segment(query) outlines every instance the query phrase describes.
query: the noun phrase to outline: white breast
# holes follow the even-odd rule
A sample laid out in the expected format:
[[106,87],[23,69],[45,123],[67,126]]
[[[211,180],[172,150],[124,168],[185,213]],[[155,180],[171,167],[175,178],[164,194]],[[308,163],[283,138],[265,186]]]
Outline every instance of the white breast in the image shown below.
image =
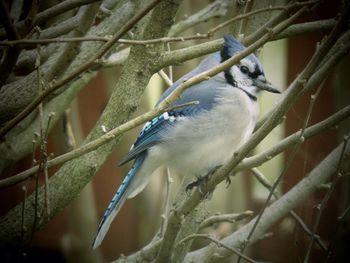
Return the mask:
[[220,97],[216,98],[217,104],[209,111],[204,111],[194,118],[186,118],[178,122],[164,135],[165,141],[151,148],[148,152],[151,156],[160,160],[167,166],[176,170],[181,174],[204,175],[211,169],[219,165],[225,164],[232,156],[235,150],[241,146],[249,138],[253,131],[259,113],[257,102],[252,100],[241,90],[232,87],[220,89]]

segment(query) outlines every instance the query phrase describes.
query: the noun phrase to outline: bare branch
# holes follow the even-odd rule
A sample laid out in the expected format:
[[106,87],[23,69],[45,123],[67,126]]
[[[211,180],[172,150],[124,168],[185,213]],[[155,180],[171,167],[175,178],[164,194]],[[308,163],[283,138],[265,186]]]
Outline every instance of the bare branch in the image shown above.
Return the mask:
[[[200,203],[202,196],[214,190],[215,186],[223,180],[224,180],[229,173],[266,135],[269,132],[276,126],[277,122],[283,115],[283,111],[287,110],[287,107],[279,106],[281,107],[276,107],[276,110],[270,120],[266,122],[262,128],[252,136],[250,140],[245,144],[234,154],[234,158],[226,165],[218,169],[209,179],[208,183],[200,191],[197,189],[192,193],[191,197],[182,202],[181,205],[170,214],[169,221],[162,245],[157,258],[157,262],[165,262],[169,257],[168,251],[170,251],[173,245],[182,220],[181,215],[186,215],[195,208],[194,207]],[[210,73],[219,73],[214,70],[221,68],[233,62],[237,63],[242,58],[241,55],[247,55],[246,52],[250,53],[260,46],[267,42],[271,36],[282,31],[304,12],[307,10],[304,6],[294,14],[273,29],[251,45],[241,52],[229,59],[225,62],[216,67],[192,78],[179,86],[173,93],[174,95],[187,85],[193,85],[200,77],[211,76]],[[294,96],[290,96],[284,103],[288,102],[288,100],[293,100]],[[299,93],[299,86],[297,86],[293,90]],[[161,104],[167,104],[167,98]]]
[[[65,12],[78,7],[92,3],[102,1],[100,0],[67,0],[60,3],[37,14],[31,22],[31,26],[33,27],[37,25],[39,25],[45,22],[45,21]],[[20,31],[21,31],[27,26],[25,21],[21,21],[14,24],[15,27]],[[5,37],[4,32],[0,30],[0,39],[4,39]]]
[[117,40],[129,30],[146,14],[157,4],[161,1],[159,0],[155,0],[153,1],[130,20],[123,27],[90,59],[85,63],[76,69],[67,76],[62,79],[57,81],[52,84],[31,103],[22,111],[14,118],[6,123],[0,130],[0,138],[1,138],[18,123],[31,113],[41,101],[43,101],[46,97],[65,84],[69,82],[77,77],[82,73],[88,69],[95,61],[97,59],[101,58],[114,44]]
[[224,214],[214,215],[204,220],[200,225],[200,229],[208,227],[210,227],[215,224],[221,223],[223,222],[234,223],[241,220],[251,217],[253,214],[253,212],[248,210],[249,211],[241,212],[243,213]]
[[[303,179],[287,193],[267,208],[266,212],[262,218],[258,228],[255,232],[251,240],[252,243],[257,240],[273,225],[280,220],[292,209],[298,204],[299,204],[312,194],[313,192],[317,190],[319,185],[327,181],[336,171],[340,156],[341,156],[344,143],[343,143],[334,150],[316,167],[310,172],[308,176]],[[193,252],[189,253],[184,262],[188,263],[193,261],[206,263],[218,261],[213,259],[214,254],[220,255],[225,258],[231,254],[229,251],[210,245],[206,247]],[[254,223],[255,219],[253,220],[229,236],[220,241],[231,247],[239,247],[244,242]],[[350,161],[350,148],[348,144],[343,155],[344,157],[343,162],[345,163]]]
[[[150,111],[110,131],[96,140],[82,146],[70,152],[66,153],[48,161],[48,168],[64,163],[96,149],[109,141],[113,138],[145,122],[162,113],[161,111],[153,113]],[[258,155],[246,158],[233,170],[236,172],[259,166],[285,150],[299,141],[300,136],[300,132],[296,132],[281,141],[276,145]],[[326,119],[312,126],[305,129],[304,136],[307,139],[316,135],[329,129],[350,116],[350,106],[347,106]],[[8,178],[0,180],[0,188],[11,186],[24,180],[33,175],[39,167],[35,166],[34,167]]]
[[[100,0],[67,0],[57,4],[52,7],[45,10],[37,14],[34,18],[33,23],[32,21],[32,26],[41,24],[47,20],[48,20],[58,15],[68,11],[75,8],[92,3],[102,1]],[[20,26],[22,25],[17,25]]]
[[[20,51],[21,50],[16,47],[13,47],[6,49],[1,60],[0,69],[0,90],[2,86],[6,81],[10,75],[15,65],[19,55]],[[7,36],[10,40],[16,40],[20,39],[19,33],[18,32],[16,28],[13,24],[11,20],[10,15],[4,0],[0,0],[0,15],[1,21],[5,29]]]
[[[236,171],[246,170],[253,167],[257,167],[276,156],[277,155],[282,152],[287,148],[294,144],[299,140],[300,136],[300,130],[284,139],[274,146],[264,152],[254,156],[246,158],[239,164],[235,170]],[[331,116],[324,120],[319,122],[311,127],[306,128],[304,134],[304,138],[307,139],[335,126],[340,122],[344,120],[350,116],[350,106],[347,106]]]
[[231,1],[223,0],[216,0],[216,1],[207,6],[198,12],[192,15],[172,26],[172,27],[168,34],[170,37],[175,36],[189,28],[194,26],[195,25],[213,18],[216,18],[224,16],[227,12],[229,8],[230,4]]
[[[116,88],[114,90],[104,111],[100,117],[94,128],[86,139],[85,144],[105,134],[100,128],[102,124],[109,130],[124,122],[128,119],[139,103],[138,99],[152,74],[157,73],[152,62],[162,50],[162,46],[158,45],[153,47],[153,52],[146,53],[143,48],[135,47],[126,63],[130,67],[125,68]],[[95,151],[63,165],[55,175],[50,178],[51,192],[51,217],[58,213],[61,209],[67,206],[80,192],[91,179],[107,158],[119,141],[120,136],[99,148]],[[172,22],[178,6],[177,2],[171,1],[162,1],[153,11],[146,20],[142,21],[144,29],[142,32],[137,32],[137,38],[159,37],[166,34]],[[0,228],[0,242],[4,242],[8,243],[15,242],[18,237],[16,234],[16,229],[20,229],[19,222],[15,215],[19,215],[21,204],[12,209],[4,216],[0,217],[0,225],[5,226]],[[33,214],[33,208],[27,203],[33,199],[33,195],[29,195],[26,204],[26,213],[24,225],[30,232],[31,226],[30,221]],[[147,5],[140,1],[141,7],[129,8],[129,15],[126,17],[132,17],[136,10],[140,10]],[[39,228],[46,224],[48,220],[44,219],[38,225]],[[39,191],[41,198],[43,194],[43,187]],[[24,238],[28,238],[27,232]]]
[[[162,68],[172,64],[183,62],[191,59],[217,51],[222,48],[223,40],[221,39],[215,40],[189,47],[169,52],[164,53],[161,58],[160,65]],[[267,31],[282,21],[285,20],[288,15],[295,6],[291,5],[287,6],[279,7],[282,11],[274,17],[258,30],[254,33],[243,39],[242,42],[243,44],[247,45],[251,44],[261,37],[266,34],[266,30]],[[239,16],[230,22],[245,18],[251,15],[257,11],[253,11],[245,15]],[[286,29],[278,33],[274,33],[270,40],[273,39],[280,39],[279,35],[283,33]],[[327,22],[327,27],[323,24],[318,25],[325,30],[329,30],[329,26]],[[290,33],[298,34],[299,32],[297,28],[294,28]],[[303,24],[299,24],[303,26],[301,30],[302,31],[310,25]],[[212,30],[216,31],[215,28],[208,30],[209,33]],[[304,2],[309,4],[314,1]],[[207,36],[210,37],[210,34],[207,33]],[[312,28],[316,25],[311,25]]]
[[[294,146],[293,152],[292,152],[283,168],[282,172],[280,174],[276,179],[271,188],[269,194],[264,203],[262,208],[259,213],[256,220],[241,249],[242,254],[249,243],[250,242],[250,238],[253,236],[254,232],[257,227],[259,222],[263,215],[272,197],[275,193],[275,191],[277,187],[287,171],[288,171],[297,154],[300,149],[301,143],[305,140],[304,137],[305,130],[309,122],[312,112],[314,108],[315,102],[318,97],[323,86],[322,84],[315,93],[316,94],[311,95],[309,108],[308,109],[304,123],[304,124],[300,133],[300,136],[297,142]],[[239,263],[241,258],[239,257],[237,261],[237,263]]]
[[286,38],[302,35],[310,33],[319,32],[325,32],[329,31],[336,25],[337,21],[334,19],[327,19],[323,20],[316,21],[301,23],[292,25],[272,39],[272,40],[276,40]]
[[[320,247],[322,249],[325,251],[327,250],[326,246],[325,246],[320,238],[312,233],[312,232],[299,216],[292,210],[289,213],[304,231],[311,239],[315,239],[317,243]],[[254,168],[250,171],[252,171],[255,177],[264,187],[270,191],[272,191],[272,185],[267,179],[258,169]],[[275,198],[276,200],[281,197],[276,192],[272,194]]]
[[257,263],[257,261],[251,259],[234,248],[226,245],[219,240],[215,238],[210,235],[206,234],[194,234],[185,238],[179,242],[176,246],[179,246],[188,241],[195,238],[204,238],[209,240],[215,243],[219,248],[224,247],[222,248],[226,249],[232,253],[237,255],[239,256],[248,262],[255,263]]
[[326,194],[322,200],[321,203],[316,206],[317,212],[316,217],[313,228],[312,237],[310,244],[309,244],[307,252],[304,259],[304,262],[308,262],[314,242],[317,239],[315,238],[317,229],[320,223],[321,216],[331,196],[334,191],[336,185],[342,175],[341,171],[343,163],[345,151],[348,144],[349,139],[349,135],[346,135],[343,141],[343,145],[337,166],[336,165],[337,168],[335,173],[336,175],[332,181],[330,186]]

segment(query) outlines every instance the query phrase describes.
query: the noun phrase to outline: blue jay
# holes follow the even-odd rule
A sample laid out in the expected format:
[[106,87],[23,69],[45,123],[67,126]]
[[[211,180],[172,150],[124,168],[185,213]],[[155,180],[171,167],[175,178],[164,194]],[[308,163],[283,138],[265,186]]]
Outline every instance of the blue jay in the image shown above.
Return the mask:
[[[194,101],[200,102],[186,107],[180,107],[164,113],[145,124],[138,137],[127,155],[120,162],[120,166],[134,159],[134,163],[114,196],[105,213],[99,226],[97,234],[93,243],[94,249],[100,245],[109,228],[111,223],[127,198],[133,198],[145,188],[153,172],[160,166],[165,166],[185,175],[197,176],[206,175],[215,168],[228,162],[235,150],[243,144],[251,136],[257,120],[259,112],[257,97],[260,90],[264,90],[275,93],[280,93],[265,78],[262,66],[254,54],[250,54],[237,64],[207,80],[196,84],[184,91],[180,99],[174,102],[172,106],[180,105]],[[199,66],[181,78],[165,91],[157,104],[167,97],[172,91],[184,81],[215,66],[228,59],[238,52],[244,49],[243,45],[231,36],[225,36],[222,50],[209,56],[201,62]]]

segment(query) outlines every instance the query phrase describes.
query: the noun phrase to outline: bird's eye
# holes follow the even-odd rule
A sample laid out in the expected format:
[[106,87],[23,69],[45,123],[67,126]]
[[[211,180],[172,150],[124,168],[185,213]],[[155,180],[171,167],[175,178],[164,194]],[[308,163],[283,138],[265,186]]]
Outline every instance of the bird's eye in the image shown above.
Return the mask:
[[248,67],[244,66],[241,66],[240,68],[241,72],[245,74],[249,72],[249,71]]

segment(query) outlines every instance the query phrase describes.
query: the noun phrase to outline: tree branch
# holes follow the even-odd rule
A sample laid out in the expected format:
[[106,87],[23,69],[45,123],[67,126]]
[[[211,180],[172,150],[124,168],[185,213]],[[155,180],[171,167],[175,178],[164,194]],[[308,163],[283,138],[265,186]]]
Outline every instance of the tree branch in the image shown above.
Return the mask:
[[210,217],[209,217],[203,221],[201,223],[199,228],[201,229],[203,228],[210,227],[213,225],[224,222],[233,223],[251,217],[253,214],[253,212],[248,210],[249,211],[241,212],[243,213],[225,214],[214,215]]
[[[132,50],[123,73],[111,97],[105,110],[96,124],[94,128],[85,141],[86,143],[100,137],[103,133],[100,127],[103,125],[109,129],[125,121],[136,108],[139,103],[138,99],[152,74],[156,72],[152,61],[157,57],[162,47],[154,47],[155,52],[145,53],[143,48],[136,47]],[[119,138],[117,138],[95,151],[83,156],[63,165],[57,173],[50,178],[51,194],[51,218],[66,206],[79,194],[81,190],[90,180],[104,162],[117,143]],[[153,11],[147,19],[143,20],[145,30],[141,37],[147,38],[152,37],[158,37],[166,34],[172,22],[178,6],[174,1],[162,1]],[[16,242],[16,234],[19,227],[18,212],[21,207],[21,203],[11,210],[4,216],[0,220],[0,243]],[[29,204],[34,196],[30,195],[27,199],[26,206],[26,215],[24,220],[24,224],[30,232],[31,226],[31,221],[33,217],[33,209]],[[38,229],[48,222],[48,218],[38,223]],[[39,196],[43,195],[42,186],[39,191]],[[143,6],[141,1],[139,6]]]
[[[96,2],[102,1],[100,0],[66,0],[47,9],[39,13],[35,16],[31,22],[31,27],[33,27],[37,25],[39,25],[52,18],[58,15],[68,11],[75,8]],[[24,29],[27,25],[28,21],[22,21],[15,23],[15,25],[14,25],[20,32],[24,30]],[[0,39],[4,39],[6,37],[3,31],[2,32],[0,28]]]
[[[160,67],[164,68],[170,65],[176,64],[201,56],[206,55],[210,53],[215,52],[221,49],[223,44],[223,40],[221,39],[211,41],[193,46],[176,50],[170,52],[166,52],[162,55],[160,63]],[[291,26],[284,30],[278,33],[273,35],[270,40],[277,40],[283,38],[292,36],[297,35],[315,30],[327,31],[334,26],[334,20],[322,20],[318,23],[304,23],[298,24]],[[279,23],[284,20],[290,11],[295,6],[291,5],[290,6],[286,6],[277,8],[283,10],[279,14],[274,17],[258,30],[254,33],[246,37],[241,41],[244,45],[248,45],[253,43],[259,38],[266,33],[266,31]],[[249,16],[256,11],[253,11],[244,15],[238,16],[230,22],[245,18]],[[219,29],[217,25],[217,29],[210,29],[206,35],[210,36],[209,32],[213,31],[214,32]],[[315,2],[314,0],[309,2]],[[291,30],[287,29],[291,28]]]
[[[123,133],[157,116],[168,109],[166,108],[161,107],[150,111],[112,130],[100,137],[96,140],[84,145],[79,148],[50,160],[48,163],[49,168],[81,156],[98,148]],[[270,149],[256,156],[246,158],[235,170],[236,171],[246,170],[250,168],[258,166],[282,152],[291,145],[295,144],[298,139],[299,133],[296,133],[286,138]],[[350,112],[350,108],[346,107],[327,119],[313,126],[306,129],[304,135],[306,139],[334,126],[349,116]],[[38,167],[34,166],[32,168],[6,179],[0,180],[0,188],[10,186],[24,180],[35,173]],[[176,99],[176,96],[171,95],[168,99],[172,101]],[[327,68],[335,66],[332,62]]]
[[232,5],[229,0],[216,0],[216,1],[208,5],[207,6],[196,13],[192,15],[172,26],[172,27],[169,32],[168,36],[171,37],[175,36],[191,27],[192,27],[202,22],[205,22],[213,18],[218,18],[226,15],[227,12],[230,6]]
[[218,248],[222,248],[226,249],[232,253],[237,255],[244,259],[245,261],[253,263],[258,263],[258,261],[253,260],[243,254],[238,250],[233,247],[228,246],[219,240],[215,238],[210,235],[206,234],[193,234],[181,240],[176,246],[180,246],[181,244],[186,242],[189,240],[196,238],[204,238],[209,240],[213,242]]
[[[257,167],[281,153],[293,144],[297,143],[300,137],[300,131],[295,133],[282,140],[277,144],[264,152],[254,156],[246,158],[236,167],[234,171],[236,172],[249,169],[255,167]],[[311,127],[307,127],[303,135],[304,138],[307,139],[327,130],[335,126],[340,122],[344,120],[350,116],[350,106],[347,106],[331,116],[324,120],[319,122]]]
[[[234,154],[234,158],[226,165],[218,169],[209,179],[207,184],[199,191],[197,188],[193,193],[190,198],[186,199],[176,208],[171,213],[168,220],[168,225],[164,237],[156,262],[166,262],[170,257],[168,251],[171,251],[177,234],[181,226],[182,217],[187,215],[191,211],[200,203],[202,196],[213,191],[216,185],[226,178],[230,171],[264,138],[277,124],[276,120],[281,118],[288,107],[282,104],[280,107],[276,107],[276,110],[269,121],[265,122],[263,127],[251,137],[251,139],[246,143]],[[308,9],[303,7],[289,18],[278,25],[251,45],[247,47],[244,51],[240,52],[220,65],[223,67],[232,62],[236,63],[249,52],[250,53],[260,46],[266,43],[270,37],[282,31],[303,13]],[[201,76],[211,76],[208,72],[217,74],[216,67],[188,80],[177,88],[173,93],[179,92],[184,87],[187,85],[193,85]],[[290,103],[293,101],[293,97],[291,94],[283,103]],[[291,89],[295,92],[299,92],[299,85]],[[166,98],[161,104],[167,104]],[[242,53],[244,56],[240,57]]]
[[[290,216],[294,218],[294,219],[304,231],[308,237],[312,238],[310,239],[315,239],[320,248],[324,250],[325,251],[327,251],[327,249],[320,238],[314,235],[308,227],[298,215],[292,210],[289,211]],[[272,188],[273,186],[267,179],[258,169],[255,168],[251,169],[255,177],[264,187],[270,191],[274,190]],[[276,190],[276,192],[272,193],[276,200],[280,198]]]
[[[0,90],[3,85],[6,81],[10,75],[15,65],[17,60],[20,53],[20,49],[16,47],[10,47],[5,50],[2,56],[0,67]],[[10,40],[16,40],[20,39],[20,37],[16,28],[13,24],[11,20],[11,18],[4,0],[0,0],[0,13],[1,21],[5,29],[7,36]]]
[[[1,142],[0,147],[0,170],[5,167],[31,153],[32,149],[32,145],[33,131],[38,131],[38,123],[35,118],[35,112],[26,118],[9,133],[7,135],[5,141]],[[125,3],[119,6],[113,11],[113,15],[105,19],[104,22],[92,27],[87,34],[90,35],[96,35],[99,33],[103,35],[110,35],[115,33],[123,25],[134,16],[141,5],[134,1],[131,3],[124,0]],[[52,119],[52,124],[56,123],[58,118],[63,112],[56,103],[61,104],[66,109],[69,105],[68,101],[72,99],[71,95],[76,93],[73,91],[67,91],[68,87],[63,87],[64,92],[50,99],[45,105],[44,110],[48,112],[53,111],[56,113],[57,118],[56,117]],[[86,42],[81,44],[80,53],[75,56],[74,60],[66,70],[67,73],[76,68],[97,52],[95,51],[101,49],[101,43],[91,42]],[[24,77],[23,80],[16,81],[13,85],[8,85],[9,91],[17,92],[12,97],[22,93],[18,89],[26,90],[33,81],[30,77]],[[51,59],[56,59],[51,57],[45,64],[43,70],[46,68],[51,66]],[[11,99],[9,96],[7,105],[1,102],[0,110],[3,111],[3,107],[8,106],[9,102]],[[75,81],[74,81],[71,88],[75,90],[76,86],[75,83],[80,83],[80,77]],[[88,78],[84,75],[91,75],[85,72],[83,76],[84,81]],[[17,101],[21,101],[21,98],[15,97]],[[67,96],[67,100],[64,97],[63,93]],[[50,45],[50,49],[54,46],[58,45]],[[81,7],[85,9],[89,6]],[[56,100],[57,96],[61,99]],[[52,99],[56,102],[51,103]],[[92,75],[97,74],[94,71]],[[44,50],[47,51],[46,47]]]
[[[318,189],[318,186],[330,179],[332,175],[336,172],[338,162],[341,157],[344,142],[334,150],[320,163],[310,173],[288,192],[275,202],[269,206],[260,221],[258,228],[254,233],[251,240],[252,242],[256,241],[272,226],[286,215],[289,211],[302,202]],[[225,258],[231,254],[229,251],[212,245],[206,247],[193,252],[189,253],[185,260],[186,263],[193,262],[201,262],[205,263],[210,262],[218,262],[218,259],[213,256],[218,255]],[[231,247],[239,247],[244,242],[256,219],[253,219],[252,221],[221,241],[223,243]],[[344,163],[346,162],[350,163],[350,146],[348,145],[344,153]]]
[[72,71],[69,75],[60,80],[56,81],[52,84],[31,103],[22,111],[14,118],[6,123],[0,130],[0,138],[4,137],[8,131],[10,131],[13,127],[27,116],[36,108],[38,104],[55,91],[65,84],[66,84],[80,75],[80,74],[89,69],[89,68],[95,61],[103,56],[115,43],[118,39],[128,31],[146,14],[157,4],[161,1],[159,0],[154,0],[146,7],[142,10],[129,21],[106,43],[104,45],[96,54],[85,63],[76,69]]

